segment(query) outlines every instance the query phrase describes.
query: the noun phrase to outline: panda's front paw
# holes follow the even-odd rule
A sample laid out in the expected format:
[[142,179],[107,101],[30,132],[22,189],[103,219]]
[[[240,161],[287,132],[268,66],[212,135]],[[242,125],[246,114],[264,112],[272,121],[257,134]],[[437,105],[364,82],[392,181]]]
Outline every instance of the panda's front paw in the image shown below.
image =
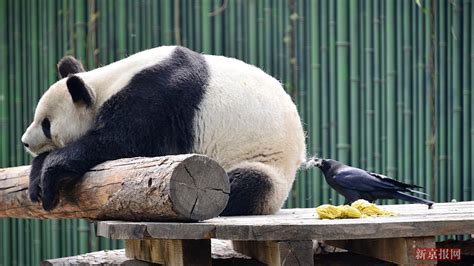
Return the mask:
[[39,155],[33,159],[31,168],[29,176],[29,184],[28,191],[30,200],[34,202],[39,202],[41,198],[41,188],[40,184],[43,164],[49,153],[44,153]]
[[43,208],[48,211],[52,210],[58,205],[59,201],[59,187],[61,178],[64,177],[64,171],[61,170],[59,166],[53,166],[49,165],[44,167],[42,176],[41,181],[42,193],[42,197],[41,199]]
[[42,205],[45,210],[49,211],[53,209],[58,205],[59,201],[59,192],[60,188],[65,181],[71,176],[71,172],[67,166],[67,162],[62,158],[56,154],[52,153],[44,162],[42,170],[41,182],[42,198],[41,196]]

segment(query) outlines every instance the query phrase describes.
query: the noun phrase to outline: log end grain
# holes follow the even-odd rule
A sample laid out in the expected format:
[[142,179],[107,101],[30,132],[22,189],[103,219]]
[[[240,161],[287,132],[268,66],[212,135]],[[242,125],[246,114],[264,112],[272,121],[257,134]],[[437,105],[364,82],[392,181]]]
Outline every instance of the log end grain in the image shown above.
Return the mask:
[[172,175],[169,183],[171,200],[174,211],[184,216],[190,220],[203,220],[215,217],[223,211],[228,201],[230,190],[229,179],[223,168],[216,162],[204,156],[196,155],[185,159],[182,163],[178,165]]

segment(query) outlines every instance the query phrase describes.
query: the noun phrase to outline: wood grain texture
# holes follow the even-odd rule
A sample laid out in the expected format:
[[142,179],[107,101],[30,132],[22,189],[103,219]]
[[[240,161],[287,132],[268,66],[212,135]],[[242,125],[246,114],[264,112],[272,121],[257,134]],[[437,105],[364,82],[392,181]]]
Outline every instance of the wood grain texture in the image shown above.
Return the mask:
[[399,216],[389,217],[379,217],[356,219],[324,220],[318,218],[314,208],[302,209],[285,209],[273,215],[223,217],[219,217],[196,223],[142,223],[107,221],[98,222],[97,235],[115,239],[140,239],[148,237],[163,239],[189,239],[212,238],[235,240],[309,240],[313,239],[324,240],[359,239],[408,237],[462,234],[471,234],[474,230],[474,202],[457,202],[455,203],[436,203],[432,209],[428,209],[425,205],[416,204],[394,205],[384,206],[384,208],[399,212]]
[[104,220],[109,219],[116,219],[132,221],[195,221],[216,217],[226,206],[230,189],[227,174],[216,162],[205,156],[193,154],[149,158],[129,158],[106,162],[94,167],[83,177],[83,181],[74,188],[66,192],[62,192],[60,205],[51,212],[44,211],[39,203],[34,203],[29,200],[27,189],[28,185],[29,166],[0,169],[0,217],[31,218],[84,218]]
[[41,262],[39,266],[54,266],[75,265],[79,265],[83,266],[90,265],[106,265],[141,266],[152,266],[156,264],[138,260],[128,258],[125,256],[125,252],[124,248],[119,250],[111,250],[101,251],[83,254],[80,255],[61,258],[51,259],[46,260]]
[[160,264],[178,266],[197,265],[201,266],[202,265],[210,266],[212,264],[211,255],[211,244],[210,239],[202,240],[160,240],[153,239],[149,240],[125,240],[125,251],[126,257]]
[[401,265],[432,264],[436,264],[436,261],[416,260],[416,248],[435,248],[436,246],[434,237],[408,237],[406,238],[397,238],[375,239],[342,240],[336,241],[327,241],[326,243],[330,245],[348,250],[352,252],[394,263]]
[[233,243],[234,249],[238,252],[258,260],[268,265],[273,266],[286,265],[284,266],[297,265],[314,265],[313,251],[312,246],[312,241],[234,241]]

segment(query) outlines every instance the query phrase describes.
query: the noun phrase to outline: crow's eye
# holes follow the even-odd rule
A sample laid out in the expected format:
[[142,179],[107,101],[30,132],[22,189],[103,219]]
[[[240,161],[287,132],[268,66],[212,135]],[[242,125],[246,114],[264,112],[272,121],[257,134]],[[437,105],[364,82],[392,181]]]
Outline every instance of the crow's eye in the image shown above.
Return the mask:
[[51,133],[50,129],[51,125],[50,122],[48,118],[47,118],[43,119],[43,120],[41,124],[44,135],[48,138],[51,139]]

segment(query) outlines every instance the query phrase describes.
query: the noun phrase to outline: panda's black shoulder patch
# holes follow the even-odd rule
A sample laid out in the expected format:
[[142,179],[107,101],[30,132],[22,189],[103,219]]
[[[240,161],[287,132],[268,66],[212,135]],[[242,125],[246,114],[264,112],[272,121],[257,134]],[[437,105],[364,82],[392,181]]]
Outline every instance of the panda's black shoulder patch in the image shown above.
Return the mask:
[[191,152],[194,141],[194,119],[206,90],[209,78],[208,67],[204,56],[200,54],[183,47],[177,47],[169,58],[135,74],[126,86],[104,103],[99,113],[93,135],[101,136],[101,142],[108,143],[114,146],[107,158],[116,158],[134,156],[155,156],[186,153]]

